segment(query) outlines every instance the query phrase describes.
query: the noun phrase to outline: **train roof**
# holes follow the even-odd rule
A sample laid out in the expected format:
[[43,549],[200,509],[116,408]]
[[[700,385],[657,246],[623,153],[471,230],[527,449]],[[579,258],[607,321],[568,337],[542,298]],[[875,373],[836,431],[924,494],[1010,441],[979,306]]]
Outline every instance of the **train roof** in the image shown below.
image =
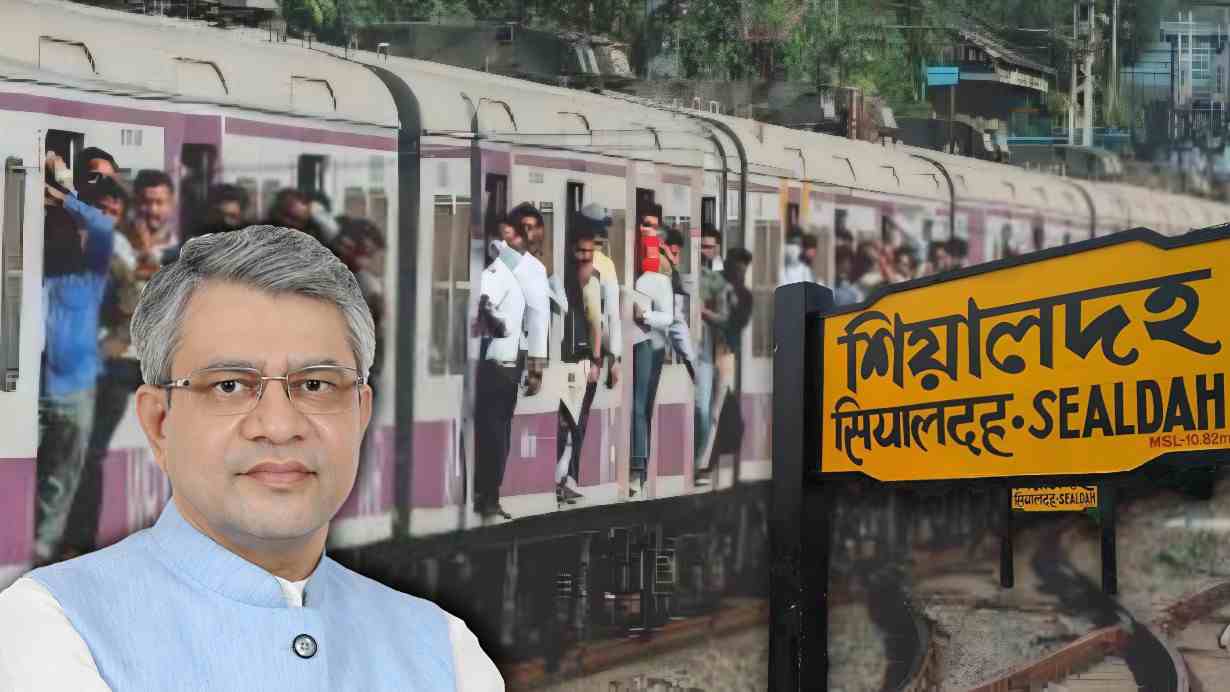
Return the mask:
[[705,157],[715,155],[715,146],[709,132],[688,115],[657,108],[629,97],[619,98],[543,84],[475,70],[421,60],[323,45],[316,49],[336,57],[386,70],[407,84],[419,105],[420,129],[424,134],[469,140],[476,134],[489,141],[569,150],[693,166],[718,165]]
[[399,126],[396,108],[387,88],[368,69],[287,43],[254,40],[251,32],[214,28],[198,22],[120,12],[58,0],[6,0],[5,22],[0,23],[0,67],[6,76],[21,73],[20,66],[40,71],[44,81],[70,84],[107,83],[111,92],[185,103],[206,103],[281,114],[386,127]]

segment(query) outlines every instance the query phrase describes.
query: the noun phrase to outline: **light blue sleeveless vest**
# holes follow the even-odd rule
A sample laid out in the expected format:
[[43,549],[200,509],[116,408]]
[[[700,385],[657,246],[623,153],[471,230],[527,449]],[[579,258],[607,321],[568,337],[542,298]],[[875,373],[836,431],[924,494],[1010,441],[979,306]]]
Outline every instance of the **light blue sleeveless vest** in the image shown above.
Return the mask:
[[[456,689],[448,624],[443,611],[430,602],[402,594],[351,571],[324,555],[307,585],[303,608],[289,608],[275,576],[215,543],[184,520],[169,501],[155,525],[112,546],[76,559],[35,570],[28,575],[50,591],[89,647],[101,675],[114,692],[195,691],[268,691],[403,690],[446,692]],[[309,635],[316,646],[299,636]]]

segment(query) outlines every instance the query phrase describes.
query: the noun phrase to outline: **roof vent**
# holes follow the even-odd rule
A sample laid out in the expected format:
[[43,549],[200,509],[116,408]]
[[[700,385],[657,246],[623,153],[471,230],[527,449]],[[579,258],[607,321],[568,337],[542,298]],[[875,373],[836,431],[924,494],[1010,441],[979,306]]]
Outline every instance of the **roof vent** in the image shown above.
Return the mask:
[[38,67],[63,74],[93,77],[98,74],[97,66],[94,57],[84,42],[44,35],[39,37],[38,52]]

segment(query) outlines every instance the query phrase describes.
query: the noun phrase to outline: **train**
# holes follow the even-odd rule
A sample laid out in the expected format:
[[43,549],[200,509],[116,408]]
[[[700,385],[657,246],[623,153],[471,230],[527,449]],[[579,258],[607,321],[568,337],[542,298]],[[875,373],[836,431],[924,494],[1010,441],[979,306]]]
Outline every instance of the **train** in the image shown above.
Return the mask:
[[[614,93],[568,89],[390,55],[386,47],[314,44],[270,31],[122,12],[58,0],[0,1],[0,158],[4,159],[0,257],[0,588],[19,577],[32,563],[40,358],[43,342],[42,167],[46,151],[56,151],[69,162],[86,146],[113,153],[125,180],[146,169],[167,171],[182,202],[223,181],[248,192],[250,222],[265,218],[282,188],[331,199],[335,212],[369,220],[385,238],[376,272],[384,302],[384,364],[376,376],[377,404],[355,490],[330,528],[329,548],[387,581],[436,596],[477,620],[470,625],[511,661],[541,656],[558,666],[563,644],[702,610],[731,590],[754,592],[767,584],[774,291],[780,282],[788,232],[801,227],[817,238],[816,279],[831,285],[839,237],[882,238],[894,229],[918,249],[959,238],[972,264],[1142,226],[1170,235],[1230,221],[1230,205],[1126,185],[1069,179],[903,145],[855,141]],[[695,480],[693,385],[684,362],[672,359],[663,367],[644,493],[631,494],[628,462],[632,377],[598,389],[576,479],[584,501],[561,506],[554,490],[559,403],[570,383],[560,354],[561,317],[553,316],[548,360],[539,393],[518,398],[501,500],[513,519],[492,523],[473,511],[475,339],[471,332],[491,223],[524,200],[544,216],[542,260],[549,274],[561,271],[577,212],[595,202],[611,216],[609,248],[625,298],[636,278],[637,210],[660,204],[663,223],[686,232],[680,268],[684,290],[695,297],[700,282],[700,227],[720,228],[724,248],[745,247],[754,258],[747,278],[754,314],[737,350],[736,399],[744,430],[737,451],[721,456],[711,484]],[[171,494],[131,411],[120,423],[102,465],[98,542],[104,545],[151,524]],[[702,336],[701,305],[692,299],[683,314],[693,340]],[[619,304],[626,341],[633,330],[631,300]]]

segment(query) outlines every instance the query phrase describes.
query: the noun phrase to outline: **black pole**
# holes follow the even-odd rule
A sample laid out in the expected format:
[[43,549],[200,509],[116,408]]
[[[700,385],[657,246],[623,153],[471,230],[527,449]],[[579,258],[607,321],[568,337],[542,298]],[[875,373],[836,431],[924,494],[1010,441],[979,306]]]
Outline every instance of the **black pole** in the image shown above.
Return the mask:
[[1014,520],[1012,504],[1012,486],[1004,486],[1004,490],[1000,494],[999,500],[1001,505],[1003,523],[1001,531],[1000,572],[1000,582],[1002,588],[1012,588],[1014,584],[1014,556],[1013,549],[1014,527]]
[[1113,485],[1106,483],[1099,488],[1099,505],[1101,524],[1101,551],[1102,573],[1102,587],[1105,594],[1110,595],[1117,595],[1116,514],[1116,499]]
[[774,308],[773,472],[770,535],[772,555],[770,606],[770,643],[769,688],[777,692],[827,689],[827,606],[829,535],[829,504],[824,497],[824,488],[817,480],[822,419],[819,413],[821,324],[818,315],[833,306],[831,291],[815,283],[798,283],[776,289]]
[[954,143],[954,136],[955,100],[955,96],[956,82],[950,86],[949,93],[948,131],[948,141],[947,145],[953,148],[948,153],[956,154],[956,149]]

